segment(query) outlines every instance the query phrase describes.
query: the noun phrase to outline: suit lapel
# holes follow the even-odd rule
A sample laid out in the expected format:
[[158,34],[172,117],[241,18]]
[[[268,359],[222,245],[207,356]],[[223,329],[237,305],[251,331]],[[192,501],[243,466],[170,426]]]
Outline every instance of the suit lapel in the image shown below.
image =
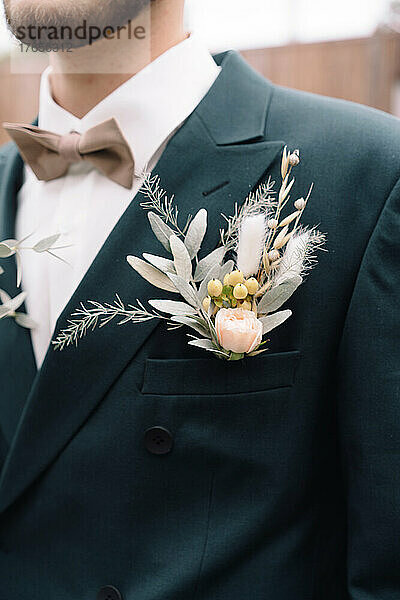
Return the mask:
[[[210,250],[218,242],[218,228],[222,223],[220,212],[231,214],[234,203],[242,201],[262,177],[283,146],[283,141],[262,141],[270,87],[247,67],[235,53],[229,53],[224,59],[222,71],[213,87],[196,110],[171,140],[154,171],[160,176],[162,185],[170,194],[174,193],[183,219],[190,213],[194,214],[200,207],[206,207],[209,212],[210,233],[207,243]],[[50,349],[31,391],[0,480],[0,510],[4,510],[22,493],[62,450],[95,408],[157,325],[157,320],[141,324],[118,327],[111,324],[83,338],[77,348],[68,348],[61,352]],[[126,304],[138,298],[145,303],[149,298],[169,296],[157,290],[137,275],[125,261],[128,254],[139,256],[144,252],[163,254],[163,250],[151,232],[147,218],[136,197],[132,202],[112,232],[57,322],[56,330],[64,328],[70,315],[81,303],[91,299],[111,303],[117,291]],[[227,97],[232,98],[230,117],[226,117]],[[248,117],[249,106],[257,116]],[[247,81],[247,86],[240,85],[241,80]]]
[[[29,331],[17,325],[13,319],[5,318],[0,321],[0,426],[6,442],[10,444],[15,431],[24,405],[36,374],[36,368]],[[23,164],[14,146],[9,146],[13,149],[7,154],[3,154],[0,169],[0,240],[13,238],[14,234],[17,193],[22,183]],[[13,297],[22,290],[16,288],[16,266],[14,258],[0,260],[4,272],[0,277],[0,287]],[[21,307],[22,313],[25,307]]]

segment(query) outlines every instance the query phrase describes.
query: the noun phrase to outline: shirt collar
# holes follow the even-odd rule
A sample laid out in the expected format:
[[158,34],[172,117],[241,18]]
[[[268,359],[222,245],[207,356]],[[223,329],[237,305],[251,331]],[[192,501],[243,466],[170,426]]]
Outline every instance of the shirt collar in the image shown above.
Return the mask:
[[94,107],[80,120],[57,104],[52,98],[49,81],[50,67],[45,70],[41,78],[39,112],[39,127],[61,135],[73,130],[83,133],[88,129],[111,117],[115,117],[133,152],[137,171],[142,171],[159,148],[196,108],[218,77],[220,70],[208,50],[193,35],[167,51],[115,90]]

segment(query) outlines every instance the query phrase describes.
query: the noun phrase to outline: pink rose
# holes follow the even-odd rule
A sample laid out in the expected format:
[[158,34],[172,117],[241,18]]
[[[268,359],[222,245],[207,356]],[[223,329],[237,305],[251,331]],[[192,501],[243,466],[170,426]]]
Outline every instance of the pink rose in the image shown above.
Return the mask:
[[239,354],[252,352],[262,341],[262,332],[263,328],[262,324],[257,318],[254,312],[240,308],[233,308],[225,309],[223,308],[218,311],[215,321],[215,326],[219,343],[225,349]]

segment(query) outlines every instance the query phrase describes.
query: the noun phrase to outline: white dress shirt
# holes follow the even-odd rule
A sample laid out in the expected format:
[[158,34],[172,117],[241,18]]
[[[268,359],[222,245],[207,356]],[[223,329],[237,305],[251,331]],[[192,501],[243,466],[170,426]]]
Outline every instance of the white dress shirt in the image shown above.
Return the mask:
[[[108,179],[85,161],[72,165],[65,176],[49,182],[39,181],[29,167],[25,166],[24,183],[19,193],[16,226],[17,240],[33,234],[23,246],[31,246],[39,240],[57,233],[62,235],[55,246],[71,246],[54,252],[69,264],[47,254],[39,254],[27,249],[22,251],[22,287],[27,293],[26,309],[38,325],[32,332],[32,340],[37,366],[40,367],[48,348],[57,319],[113,228],[140,188],[140,178],[135,178],[132,189],[128,190]],[[220,71],[207,49],[191,36],[166,52],[104,99],[80,120],[56,104],[52,97],[49,84],[49,68],[43,73],[41,81],[39,111],[39,127],[60,134],[74,130],[81,133],[111,117],[115,117],[134,154],[136,174],[153,168],[163,152],[169,139],[205,96],[217,77]]]

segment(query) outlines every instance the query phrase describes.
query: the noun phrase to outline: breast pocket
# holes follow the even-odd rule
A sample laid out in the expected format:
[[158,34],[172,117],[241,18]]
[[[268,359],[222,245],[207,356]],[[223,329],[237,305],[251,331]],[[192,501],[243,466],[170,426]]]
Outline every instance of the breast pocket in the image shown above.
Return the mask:
[[289,388],[293,385],[296,368],[300,357],[299,351],[292,351],[279,353],[267,354],[239,361],[227,361],[214,358],[190,359],[146,359],[142,394],[147,395],[176,396],[200,396],[213,398],[217,396],[249,394],[282,388]]
[[[182,464],[187,464],[189,470],[195,466],[199,457],[207,458],[214,467],[218,464],[234,469],[238,477],[246,464],[246,476],[253,480],[263,472],[263,477],[268,470],[277,474],[275,466],[282,464],[282,457],[296,451],[296,436],[304,434],[300,429],[302,407],[297,405],[294,389],[295,374],[301,354],[297,351],[267,354],[235,362],[223,361],[213,357],[196,359],[146,359],[140,403],[150,422],[166,427],[174,438],[174,457],[179,458]],[[239,477],[244,480],[243,471]]]

